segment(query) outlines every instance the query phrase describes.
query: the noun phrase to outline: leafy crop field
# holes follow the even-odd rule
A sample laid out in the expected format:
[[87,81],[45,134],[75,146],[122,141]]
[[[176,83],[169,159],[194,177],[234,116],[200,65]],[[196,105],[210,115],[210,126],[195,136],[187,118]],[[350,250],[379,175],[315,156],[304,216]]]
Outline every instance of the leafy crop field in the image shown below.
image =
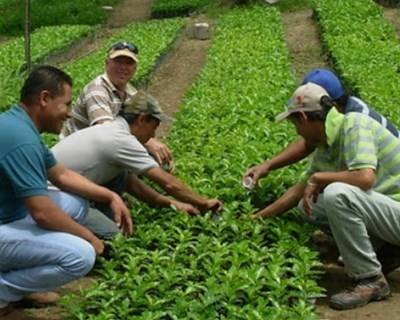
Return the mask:
[[398,107],[398,102],[400,98],[400,79],[399,75],[400,65],[400,45],[394,29],[383,17],[382,9],[371,0],[338,1],[332,0],[316,1],[316,12],[321,26],[323,38],[338,70],[350,88],[356,91],[360,96],[387,116],[396,124],[400,125],[400,111]]
[[[1,59],[0,70],[0,87],[1,91],[0,102],[0,110],[3,110],[18,99],[18,88],[24,77],[24,44],[22,36],[6,43],[4,46],[0,46],[0,55]],[[67,26],[63,24],[58,26],[46,27],[40,28],[33,32],[31,41],[32,45],[31,49],[32,63],[37,64],[43,62],[49,55],[60,51],[66,48],[73,42],[86,35],[91,31],[91,27],[83,25]]]
[[[306,163],[275,172],[261,182],[257,191],[247,191],[241,186],[240,177],[246,168],[274,155],[295,138],[296,134],[289,123],[275,123],[274,118],[282,109],[296,85],[292,72],[282,28],[281,11],[313,6],[323,42],[331,63],[348,87],[396,123],[400,124],[397,104],[399,92],[400,46],[393,27],[384,20],[381,8],[371,0],[284,0],[275,6],[257,5],[238,7],[215,15],[215,30],[207,61],[196,81],[186,93],[167,141],[176,159],[177,175],[202,195],[219,198],[226,204],[222,214],[210,214],[200,217],[189,217],[172,209],[155,209],[137,202],[132,209],[136,232],[132,238],[119,237],[113,241],[110,259],[102,259],[97,270],[100,275],[94,286],[85,290],[81,295],[70,295],[65,305],[69,319],[105,320],[110,319],[251,319],[318,319],[313,302],[324,293],[317,283],[321,265],[316,252],[310,249],[309,237],[313,230],[294,210],[280,218],[254,221],[249,218],[250,214],[275,199],[301,175]],[[184,30],[185,18],[172,18],[133,23],[104,39],[99,49],[62,66],[73,78],[75,98],[85,84],[103,71],[106,52],[113,43],[123,40],[138,44],[140,64],[133,83],[137,86],[146,85],[152,72]],[[115,0],[78,1],[53,4],[54,10],[45,19],[60,17],[60,12],[69,12],[74,5],[89,16],[71,14],[71,22],[85,25],[47,27],[35,29],[32,40],[33,63],[44,62],[49,55],[61,51],[76,40],[91,33],[93,29],[89,24],[102,22],[105,16],[87,8],[119,2]],[[22,38],[16,38],[0,45],[0,104],[3,109],[18,99],[18,90],[24,76]],[[153,1],[152,16],[157,17],[185,15],[209,5],[209,0],[159,0]],[[0,0],[0,8],[14,6],[16,1]],[[56,143],[56,136],[45,136],[46,144]],[[12,25],[11,16],[0,22]],[[34,5],[40,4],[43,0],[35,0]]]
[[[133,209],[137,232],[135,237],[128,239],[120,238],[113,243],[112,258],[103,262],[102,276],[97,287],[85,293],[83,298],[68,304],[71,312],[76,318],[99,319],[127,318],[150,319],[313,319],[313,307],[309,302],[322,292],[315,281],[317,263],[316,254],[306,246],[309,229],[293,221],[273,220],[256,223],[248,218],[254,207],[240,184],[239,177],[246,166],[266,155],[267,146],[282,143],[283,136],[275,133],[281,130],[270,120],[294,84],[290,74],[286,48],[283,40],[278,11],[256,7],[251,9],[233,11],[218,19],[218,29],[209,55],[209,59],[198,80],[188,94],[168,141],[176,156],[179,176],[202,194],[219,197],[227,204],[223,214],[192,218],[169,210],[152,210],[143,205]],[[266,188],[264,192],[273,193],[278,191],[278,187]],[[292,181],[295,176],[287,176],[287,182]],[[264,39],[252,44],[254,38]],[[270,94],[278,90],[282,93],[278,95]],[[251,55],[247,49],[251,45]]]

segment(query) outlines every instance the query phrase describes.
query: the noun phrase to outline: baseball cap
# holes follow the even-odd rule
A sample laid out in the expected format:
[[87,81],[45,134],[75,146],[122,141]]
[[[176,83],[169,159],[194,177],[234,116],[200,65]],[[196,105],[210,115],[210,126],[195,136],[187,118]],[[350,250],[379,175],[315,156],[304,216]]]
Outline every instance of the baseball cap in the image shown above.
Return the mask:
[[329,94],[332,99],[335,100],[339,98],[345,94],[345,91],[339,79],[334,73],[329,70],[320,68],[321,69],[315,69],[311,70],[308,74],[306,74],[303,80],[303,84],[310,82],[314,83],[324,88]]
[[161,121],[173,121],[173,118],[169,117],[163,112],[161,107],[158,101],[154,97],[147,93],[143,91],[139,91],[124,105],[123,109],[124,113],[129,114],[138,114],[143,113],[151,116]]
[[292,114],[300,111],[309,112],[315,111],[319,111],[323,110],[321,103],[321,98],[325,96],[329,96],[328,92],[320,86],[310,82],[297,88],[289,101],[287,107],[287,111],[283,112],[276,116],[276,121],[281,121],[287,118]]
[[138,49],[135,45],[128,42],[118,42],[113,45],[109,50],[108,54],[108,58],[113,59],[120,56],[124,56],[128,57],[132,59],[136,62],[138,62],[138,56],[137,58],[138,53]]

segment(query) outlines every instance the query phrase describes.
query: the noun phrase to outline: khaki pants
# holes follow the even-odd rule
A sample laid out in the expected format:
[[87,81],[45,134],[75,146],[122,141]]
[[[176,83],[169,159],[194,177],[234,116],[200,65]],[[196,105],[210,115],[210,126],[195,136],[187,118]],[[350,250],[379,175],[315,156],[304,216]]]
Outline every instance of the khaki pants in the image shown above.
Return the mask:
[[[376,256],[375,249],[379,247],[384,241],[396,245],[400,246],[400,203],[380,193],[371,190],[364,191],[357,187],[344,183],[337,182],[327,186],[314,205],[312,211],[312,216],[309,218],[310,222],[329,228],[334,238],[344,262],[348,275],[356,279],[361,279],[376,275],[381,272],[381,266]],[[299,209],[304,212],[302,201],[299,204]]]

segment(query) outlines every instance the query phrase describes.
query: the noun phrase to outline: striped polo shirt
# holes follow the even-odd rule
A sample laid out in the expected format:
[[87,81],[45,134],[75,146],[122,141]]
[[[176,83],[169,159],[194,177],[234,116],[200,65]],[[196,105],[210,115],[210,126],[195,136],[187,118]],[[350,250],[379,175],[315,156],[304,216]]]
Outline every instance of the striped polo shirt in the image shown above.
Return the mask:
[[400,201],[400,140],[391,134],[389,130],[370,117],[364,114],[353,112],[348,113],[344,115],[338,112],[335,107],[329,111],[325,124],[325,130],[327,138],[327,144],[316,149],[313,155],[307,175],[308,176],[315,172],[333,172],[347,170],[353,170],[370,168],[375,170],[376,179],[373,189],[378,192],[386,195],[397,201]]
[[96,78],[84,87],[78,98],[76,103],[73,107],[71,115],[72,117],[65,122],[61,135],[61,137],[66,137],[72,133],[92,125],[99,121],[108,120],[114,120],[124,103],[133,97],[138,91],[128,82],[125,90],[126,96],[124,100],[120,97],[117,89],[111,81],[106,73],[105,73],[97,77]]

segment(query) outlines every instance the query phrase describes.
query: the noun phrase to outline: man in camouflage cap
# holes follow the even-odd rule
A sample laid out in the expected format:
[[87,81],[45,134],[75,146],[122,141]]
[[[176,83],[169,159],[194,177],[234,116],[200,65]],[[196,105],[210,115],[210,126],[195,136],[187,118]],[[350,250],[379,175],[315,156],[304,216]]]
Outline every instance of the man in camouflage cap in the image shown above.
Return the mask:
[[[78,172],[94,182],[101,185],[107,186],[120,193],[126,192],[154,206],[167,207],[172,205],[181,211],[191,214],[198,214],[209,210],[218,211],[222,208],[222,204],[219,200],[203,198],[181,182],[176,177],[162,169],[146,150],[144,144],[155,135],[155,132],[161,121],[167,121],[171,120],[162,110],[158,102],[151,95],[139,91],[128,104],[122,107],[116,120],[81,130],[65,138],[52,148],[55,158],[67,167]],[[85,225],[100,237],[107,238],[114,236],[118,231],[113,222],[93,208],[89,213],[89,219]],[[160,186],[172,198],[162,195],[140,180],[137,176],[145,176]],[[110,218],[112,217],[104,207],[96,206],[102,212]]]

